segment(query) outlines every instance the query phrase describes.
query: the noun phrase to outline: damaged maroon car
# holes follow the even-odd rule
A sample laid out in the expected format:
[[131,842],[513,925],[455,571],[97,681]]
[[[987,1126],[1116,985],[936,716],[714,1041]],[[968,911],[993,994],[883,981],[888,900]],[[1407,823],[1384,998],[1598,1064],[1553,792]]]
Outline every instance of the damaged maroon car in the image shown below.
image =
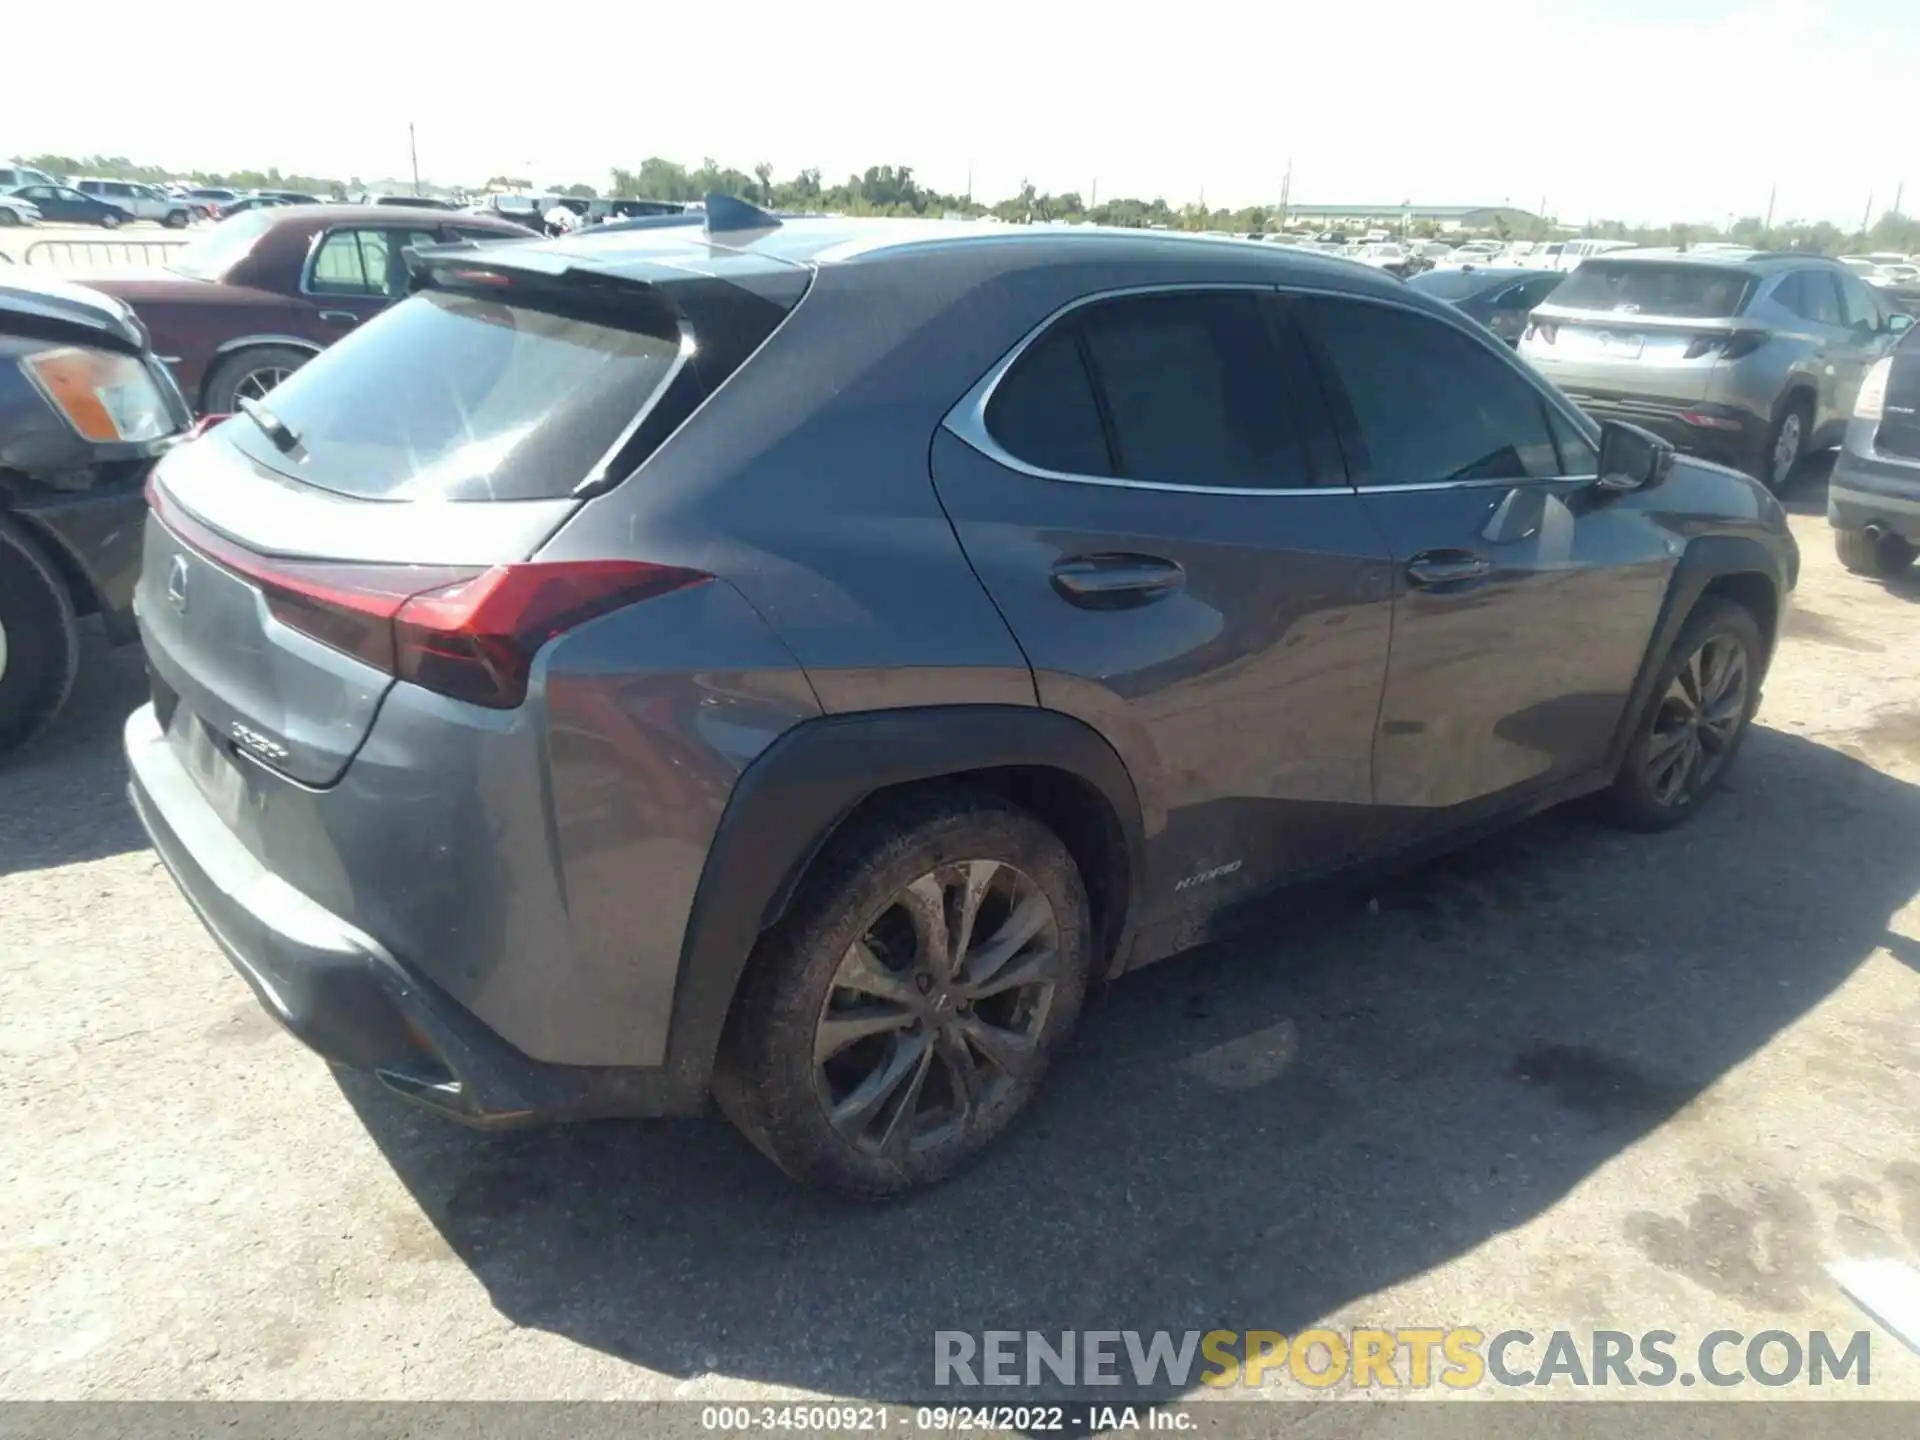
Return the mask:
[[484,216],[393,206],[298,205],[244,211],[208,231],[169,262],[164,278],[100,278],[87,282],[133,307],[190,403],[201,413],[230,413],[240,398],[259,398],[324,348],[404,295],[408,281],[402,253],[409,247],[460,240],[495,241],[528,238],[521,226]]

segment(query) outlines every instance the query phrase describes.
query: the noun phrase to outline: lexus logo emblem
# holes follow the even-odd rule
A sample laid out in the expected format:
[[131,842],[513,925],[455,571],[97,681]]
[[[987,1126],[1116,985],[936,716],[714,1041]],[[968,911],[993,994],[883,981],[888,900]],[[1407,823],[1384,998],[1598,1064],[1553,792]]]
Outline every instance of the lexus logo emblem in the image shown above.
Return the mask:
[[175,612],[184,613],[187,609],[189,568],[185,556],[176,554],[171,560],[166,586],[166,595]]

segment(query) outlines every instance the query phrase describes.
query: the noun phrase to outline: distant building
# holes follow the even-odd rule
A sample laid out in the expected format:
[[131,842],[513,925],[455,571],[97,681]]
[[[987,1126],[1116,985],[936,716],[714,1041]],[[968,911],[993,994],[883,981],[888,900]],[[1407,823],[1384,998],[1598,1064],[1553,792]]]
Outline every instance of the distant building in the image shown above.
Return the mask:
[[1511,229],[1538,223],[1537,215],[1511,206],[1397,205],[1321,205],[1290,203],[1285,210],[1288,227],[1317,225],[1350,228],[1397,228],[1403,224],[1433,223],[1442,231],[1493,229],[1499,222]]

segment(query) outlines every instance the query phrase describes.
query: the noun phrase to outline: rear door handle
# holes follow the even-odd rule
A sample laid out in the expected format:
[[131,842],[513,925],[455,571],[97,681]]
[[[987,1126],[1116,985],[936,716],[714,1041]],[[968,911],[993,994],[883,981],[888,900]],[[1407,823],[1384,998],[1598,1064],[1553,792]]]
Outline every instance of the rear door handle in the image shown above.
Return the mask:
[[341,310],[321,310],[318,317],[325,322],[350,327],[358,323],[359,316],[353,312]]
[[1074,556],[1056,563],[1051,574],[1051,584],[1061,597],[1078,607],[1095,610],[1115,610],[1133,608],[1158,600],[1179,590],[1184,585],[1184,570],[1176,562],[1159,557],[1128,554]]
[[1414,585],[1426,588],[1458,584],[1482,579],[1492,572],[1492,564],[1484,557],[1466,550],[1435,550],[1417,555],[1410,560],[1406,568],[1408,579]]

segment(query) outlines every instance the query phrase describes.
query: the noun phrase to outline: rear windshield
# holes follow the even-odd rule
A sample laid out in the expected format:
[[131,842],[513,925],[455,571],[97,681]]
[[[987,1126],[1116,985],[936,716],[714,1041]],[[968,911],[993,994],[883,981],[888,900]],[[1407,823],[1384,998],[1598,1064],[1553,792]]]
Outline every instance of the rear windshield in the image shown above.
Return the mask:
[[256,209],[223,220],[188,244],[167,262],[167,269],[194,279],[217,280],[250,253],[255,243],[276,221],[269,209]]
[[1733,317],[1741,312],[1753,289],[1754,277],[1748,272],[1699,264],[1587,259],[1554,293],[1550,302],[1557,308],[1619,312],[1693,319]]
[[250,455],[276,470],[330,491],[367,499],[510,500],[557,498],[572,492],[616,442],[668,376],[680,349],[679,336],[657,322],[650,330],[627,329],[593,318],[508,305],[472,294],[430,290],[407,300],[300,369],[267,397],[264,406],[298,438],[298,448],[284,454],[262,430],[239,416],[222,429]]

